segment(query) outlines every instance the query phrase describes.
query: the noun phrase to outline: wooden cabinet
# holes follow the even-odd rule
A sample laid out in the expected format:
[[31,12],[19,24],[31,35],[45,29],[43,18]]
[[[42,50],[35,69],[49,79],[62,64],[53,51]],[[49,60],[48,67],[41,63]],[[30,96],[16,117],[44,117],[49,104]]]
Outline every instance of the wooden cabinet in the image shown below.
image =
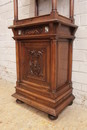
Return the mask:
[[[13,37],[16,42],[16,54],[17,72],[16,93],[12,95],[16,98],[17,98],[17,102],[20,103],[24,102],[25,103],[49,114],[49,118],[52,119],[56,119],[61,111],[70,104],[72,104],[74,97],[72,93],[73,88],[72,87],[71,75],[72,73],[72,51],[73,41],[75,37],[75,34],[77,27],[74,23],[73,12],[73,0],[70,0],[70,18],[67,18],[57,13],[57,9],[56,4],[57,4],[57,0],[52,0],[52,10],[51,14],[41,16],[37,16],[33,18],[24,19],[22,20],[18,20],[18,1],[14,0],[14,15],[15,13],[14,21],[14,25],[9,27],[13,30],[14,36],[15,37]],[[38,15],[38,1],[36,0],[36,8],[35,15]]]

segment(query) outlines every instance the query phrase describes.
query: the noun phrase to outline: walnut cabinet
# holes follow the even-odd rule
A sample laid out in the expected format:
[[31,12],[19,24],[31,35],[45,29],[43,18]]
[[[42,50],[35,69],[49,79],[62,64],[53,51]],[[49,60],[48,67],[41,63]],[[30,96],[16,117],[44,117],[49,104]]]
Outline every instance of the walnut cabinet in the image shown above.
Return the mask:
[[13,25],[9,27],[13,31],[14,35],[13,37],[16,43],[16,53],[17,73],[16,92],[12,95],[16,98],[18,103],[22,103],[23,102],[38,109],[47,113],[48,113],[50,119],[56,119],[61,111],[66,107],[71,104],[73,103],[74,97],[72,93],[73,88],[72,87],[71,74],[72,76],[72,53],[73,41],[75,38],[75,33],[77,29],[77,27],[74,23],[73,12],[74,14],[74,0],[70,0],[70,11],[69,18],[66,17],[61,15],[57,12],[57,4],[58,0],[52,0],[52,10],[50,14],[39,16],[39,10],[38,8],[39,0],[35,0],[35,17],[19,20],[18,17],[18,0],[14,0],[14,23]]

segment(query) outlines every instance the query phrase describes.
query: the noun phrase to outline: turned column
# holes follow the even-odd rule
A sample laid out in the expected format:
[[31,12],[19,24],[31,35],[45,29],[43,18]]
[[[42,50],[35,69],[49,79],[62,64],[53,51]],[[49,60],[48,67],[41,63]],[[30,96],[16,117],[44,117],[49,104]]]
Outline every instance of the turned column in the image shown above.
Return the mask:
[[70,0],[70,18],[72,21],[73,23],[74,19],[74,0]]
[[18,19],[18,0],[14,0],[14,21],[17,21]]
[[35,16],[38,16],[39,15],[38,8],[38,0],[35,0]]
[[57,0],[52,0],[52,10],[53,12],[57,12]]

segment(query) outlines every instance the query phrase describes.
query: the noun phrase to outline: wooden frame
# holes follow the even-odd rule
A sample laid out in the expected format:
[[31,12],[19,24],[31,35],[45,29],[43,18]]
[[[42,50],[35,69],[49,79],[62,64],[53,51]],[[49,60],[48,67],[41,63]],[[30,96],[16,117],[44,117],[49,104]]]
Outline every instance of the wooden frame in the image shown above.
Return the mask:
[[35,0],[35,16],[38,16],[38,0]]
[[18,19],[18,0],[14,0],[14,21],[17,21]]
[[[17,21],[18,19],[18,0],[14,0],[14,20]],[[70,0],[70,17],[73,21],[74,17],[74,0]],[[52,0],[52,12],[57,12],[57,0]],[[38,0],[35,0],[35,16],[38,16]]]
[[52,0],[52,9],[51,14],[40,16],[38,16],[38,0],[35,1],[35,17],[26,19],[18,20],[18,0],[14,0],[14,25],[13,25],[8,28],[12,29],[13,33],[14,33],[14,37],[13,37],[16,42],[16,55],[17,73],[16,92],[12,95],[17,99],[17,103],[21,103],[23,102],[32,106],[47,113],[48,113],[50,119],[57,119],[58,116],[63,109],[68,106],[72,104],[75,97],[73,96],[72,91],[73,91],[71,78],[72,72],[72,61],[73,41],[75,38],[75,33],[77,29],[77,27],[74,23],[74,0],[70,0],[70,18],[67,18],[57,13],[57,0]]

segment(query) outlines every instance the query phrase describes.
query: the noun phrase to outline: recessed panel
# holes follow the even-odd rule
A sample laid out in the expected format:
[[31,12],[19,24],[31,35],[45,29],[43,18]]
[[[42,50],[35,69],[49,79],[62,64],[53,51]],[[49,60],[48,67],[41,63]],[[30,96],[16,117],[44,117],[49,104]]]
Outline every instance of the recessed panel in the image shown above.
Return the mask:
[[41,83],[45,85],[49,84],[50,80],[50,46],[49,42],[45,41],[30,41],[28,42],[24,42],[23,41],[22,46],[20,50],[21,60],[20,58],[21,66],[21,80],[24,80],[28,82],[33,82],[38,84],[42,84]]
[[69,61],[69,57],[68,59],[69,55],[69,49],[68,51],[69,47],[69,43],[65,41],[63,42],[59,42],[58,45],[58,76],[57,80],[58,78],[57,83],[57,87],[59,87],[63,85],[67,82],[68,78],[68,69],[69,65],[68,67]]

